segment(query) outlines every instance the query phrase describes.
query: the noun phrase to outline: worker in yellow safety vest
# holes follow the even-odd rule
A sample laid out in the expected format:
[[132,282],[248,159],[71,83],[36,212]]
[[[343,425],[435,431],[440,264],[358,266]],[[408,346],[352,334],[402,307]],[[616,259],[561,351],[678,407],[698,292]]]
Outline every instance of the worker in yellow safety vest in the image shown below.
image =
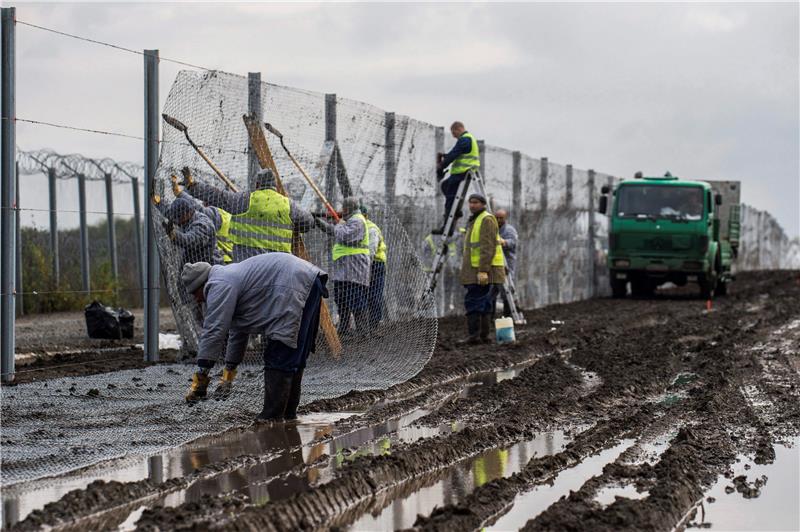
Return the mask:
[[505,265],[503,251],[498,239],[498,224],[496,218],[486,210],[486,198],[480,194],[472,194],[469,198],[469,208],[471,213],[466,230],[466,235],[462,260],[461,283],[465,288],[465,297],[464,301],[467,320],[468,337],[466,344],[489,343],[490,319],[495,299],[495,291],[505,282]]
[[367,303],[368,307],[369,323],[371,327],[375,327],[380,323],[383,313],[383,297],[385,284],[387,255],[387,248],[383,234],[379,226],[369,219],[368,214],[368,209],[362,205],[361,210],[365,218],[369,235],[369,239],[370,255],[372,259],[370,273],[370,283],[367,295]]
[[317,226],[335,239],[335,243],[332,250],[333,267],[332,278],[334,285],[334,297],[339,315],[338,331],[341,336],[350,332],[350,320],[352,315],[359,334],[368,334],[367,297],[371,273],[370,238],[366,219],[360,209],[360,201],[354,197],[346,197],[342,203],[342,217],[336,225],[327,222],[320,217],[316,217]]
[[310,213],[300,207],[296,202],[277,192],[275,176],[270,169],[262,169],[251,180],[251,192],[234,192],[217,188],[211,185],[194,180],[188,168],[183,169],[185,188],[191,195],[212,206],[221,208],[231,214],[229,224],[228,237],[232,245],[232,262],[239,262],[253,256],[267,252],[282,252],[291,253],[294,232],[306,232],[314,226],[314,220]]
[[[465,178],[468,171],[480,169],[480,153],[477,139],[467,131],[463,123],[459,121],[454,121],[450,128],[452,136],[458,140],[448,154],[440,154],[437,166],[437,176],[440,180],[440,187],[445,197],[444,219],[441,226],[433,230],[433,234],[442,234],[448,217],[460,185]],[[450,165],[450,176],[442,180],[445,169]],[[455,215],[454,222],[463,215],[460,210]]]

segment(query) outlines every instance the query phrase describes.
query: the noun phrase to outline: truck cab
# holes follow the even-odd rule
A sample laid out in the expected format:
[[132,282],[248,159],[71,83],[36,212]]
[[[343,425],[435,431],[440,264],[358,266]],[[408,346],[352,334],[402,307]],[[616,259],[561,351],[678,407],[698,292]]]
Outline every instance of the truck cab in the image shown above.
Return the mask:
[[[723,195],[715,190],[710,182],[680,179],[668,173],[660,177],[645,177],[622,181],[613,192],[610,211],[608,264],[611,288],[613,297],[625,297],[629,282],[632,294],[639,296],[649,295],[660,285],[669,282],[682,286],[694,281],[699,285],[702,296],[708,298],[727,291],[727,283],[731,281],[731,265],[738,246],[738,182],[717,182],[723,186],[732,184],[735,191],[735,205],[723,205]],[[600,202],[600,213],[608,211],[610,190],[604,187]],[[731,225],[735,225],[735,239],[732,239]]]

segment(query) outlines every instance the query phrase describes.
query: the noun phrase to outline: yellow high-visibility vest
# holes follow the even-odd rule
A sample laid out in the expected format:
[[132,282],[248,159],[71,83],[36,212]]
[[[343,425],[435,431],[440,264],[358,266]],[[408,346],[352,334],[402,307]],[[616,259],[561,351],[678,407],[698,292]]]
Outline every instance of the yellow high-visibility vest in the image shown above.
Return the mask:
[[250,201],[248,209],[245,213],[233,215],[230,222],[230,239],[234,244],[266,250],[291,253],[293,236],[293,225],[290,215],[290,203],[288,198],[271,189],[253,191],[250,195]]
[[385,263],[387,260],[387,247],[381,230],[375,223],[368,219],[366,219],[367,229],[369,230],[374,228],[377,232],[379,237],[379,241],[376,253],[373,259],[377,262],[381,262]]
[[369,255],[369,233],[365,217],[360,213],[352,216],[352,218],[359,220],[364,226],[364,237],[357,245],[353,246],[337,243],[333,246],[332,255],[333,260],[335,261],[345,256],[360,255]]
[[216,233],[217,246],[223,256],[223,262],[226,264],[232,262],[232,257],[233,243],[230,238],[230,224],[232,215],[226,211],[218,207],[217,210],[221,217],[222,222],[220,227]]
[[461,174],[467,172],[468,170],[480,168],[480,157],[478,143],[472,134],[465,132],[462,136],[471,140],[471,149],[469,153],[457,156],[453,162],[450,170],[451,174]]
[[[470,250],[470,264],[475,268],[479,267],[480,259],[480,232],[483,221],[487,216],[492,216],[485,210],[479,214],[475,220],[471,230],[470,237],[468,241]],[[494,255],[491,262],[491,266],[505,266],[504,257],[501,245],[497,241]]]

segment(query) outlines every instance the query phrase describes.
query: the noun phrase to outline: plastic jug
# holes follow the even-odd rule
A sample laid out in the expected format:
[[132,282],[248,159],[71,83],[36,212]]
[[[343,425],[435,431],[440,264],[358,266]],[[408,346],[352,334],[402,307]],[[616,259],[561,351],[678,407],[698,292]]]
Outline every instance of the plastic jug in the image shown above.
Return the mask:
[[514,322],[512,318],[508,317],[503,317],[495,319],[496,339],[497,343],[501,344],[506,343],[511,343],[515,342]]

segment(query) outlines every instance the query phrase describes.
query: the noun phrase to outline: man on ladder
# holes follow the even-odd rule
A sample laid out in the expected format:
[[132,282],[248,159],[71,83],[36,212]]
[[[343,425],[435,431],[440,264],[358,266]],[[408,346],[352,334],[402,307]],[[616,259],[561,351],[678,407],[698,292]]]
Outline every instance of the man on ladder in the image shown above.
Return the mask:
[[[480,157],[478,143],[474,136],[466,130],[464,124],[459,121],[455,121],[450,128],[452,136],[458,140],[453,148],[446,154],[440,157],[437,167],[437,173],[440,178],[444,175],[445,169],[450,165],[450,176],[440,181],[440,187],[445,197],[445,209],[444,219],[441,227],[433,230],[431,234],[444,234],[446,223],[460,186],[464,180],[469,170],[478,170],[480,166]],[[463,215],[459,208],[455,215],[455,221]]]

